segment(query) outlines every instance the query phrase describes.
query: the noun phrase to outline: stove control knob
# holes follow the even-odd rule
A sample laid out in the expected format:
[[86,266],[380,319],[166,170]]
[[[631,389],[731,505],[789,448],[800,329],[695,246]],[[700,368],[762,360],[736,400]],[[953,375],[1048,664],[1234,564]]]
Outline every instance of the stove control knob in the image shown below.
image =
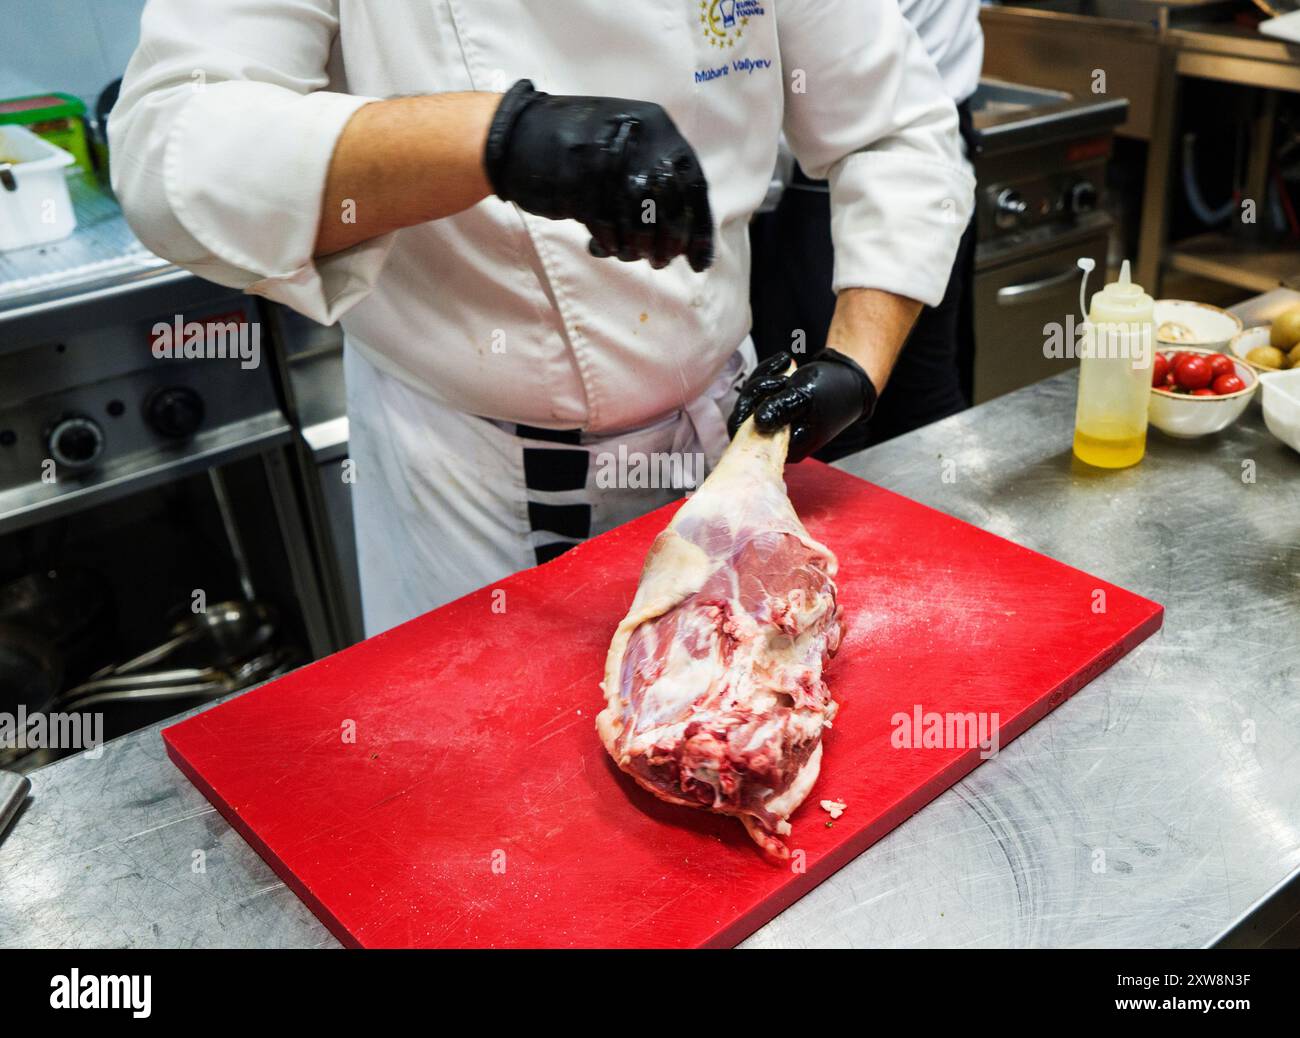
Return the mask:
[[97,422],[83,415],[67,415],[54,425],[48,436],[48,449],[51,457],[58,465],[73,469],[82,469],[93,465],[102,453],[105,443],[104,433]]
[[995,200],[997,226],[1005,229],[1016,226],[1028,211],[1028,205],[1024,198],[1019,191],[1007,188],[1000,191]]
[[205,412],[204,402],[196,390],[183,386],[174,386],[156,390],[145,400],[144,411],[146,420],[152,429],[166,438],[178,440],[190,437],[197,431],[203,420]]
[[1067,208],[1071,213],[1078,215],[1095,210],[1099,201],[1097,188],[1090,181],[1084,180],[1078,182],[1071,187],[1067,195]]

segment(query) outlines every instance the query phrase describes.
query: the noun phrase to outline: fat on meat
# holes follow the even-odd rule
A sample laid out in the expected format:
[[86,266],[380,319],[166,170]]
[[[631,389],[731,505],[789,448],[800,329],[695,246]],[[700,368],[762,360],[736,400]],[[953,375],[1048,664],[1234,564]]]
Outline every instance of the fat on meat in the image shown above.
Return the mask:
[[749,420],[741,428],[709,477],[657,537],[649,551],[631,608],[612,638],[602,684],[607,704],[597,718],[598,735],[618,766],[651,793],[668,802],[736,816],[765,853],[776,860],[788,859],[789,816],[810,793],[821,767],[823,734],[838,710],[822,674],[840,643],[842,624],[835,580],[838,562],[831,550],[808,535],[787,496],[782,474],[789,443],[788,428],[766,437]]

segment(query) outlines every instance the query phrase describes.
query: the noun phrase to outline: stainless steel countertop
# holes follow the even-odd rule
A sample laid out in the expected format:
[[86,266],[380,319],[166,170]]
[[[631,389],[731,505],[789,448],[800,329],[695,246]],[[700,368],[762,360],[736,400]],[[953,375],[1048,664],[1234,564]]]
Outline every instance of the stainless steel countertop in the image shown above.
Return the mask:
[[[1152,431],[1147,459],[1136,469],[1103,475],[1074,465],[1069,452],[1076,376],[1069,372],[846,460],[846,469],[1165,604],[1165,628],[1009,746],[745,942],[747,946],[1194,946],[1207,944],[1300,865],[1300,457],[1266,434],[1255,405],[1237,426],[1213,439],[1181,444]],[[167,759],[156,728],[108,744],[99,760],[77,757],[32,773],[33,797],[0,847],[0,943],[21,946],[333,946],[334,939]],[[1254,463],[1255,483],[1241,481],[1245,462]],[[946,459],[955,462],[955,481],[944,482]]]
[[82,297],[100,297],[163,281],[182,281],[194,277],[148,251],[134,236],[114,196],[88,173],[68,176],[69,193],[77,216],[77,228],[68,239],[0,253],[0,319],[7,321],[56,308]]

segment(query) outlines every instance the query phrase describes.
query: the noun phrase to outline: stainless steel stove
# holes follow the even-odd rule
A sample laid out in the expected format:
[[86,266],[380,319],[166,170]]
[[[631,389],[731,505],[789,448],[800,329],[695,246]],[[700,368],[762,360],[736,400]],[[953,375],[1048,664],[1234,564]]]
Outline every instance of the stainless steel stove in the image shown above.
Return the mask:
[[[278,402],[272,349],[261,338],[261,319],[254,300],[176,269],[145,250],[132,236],[114,201],[88,177],[69,180],[79,220],[78,233],[65,241],[0,254],[0,534],[153,485],[260,448],[289,443],[291,430]],[[165,356],[178,324],[193,334],[186,360],[184,342]],[[247,359],[256,340],[257,364]]]
[[[195,277],[152,255],[133,237],[110,194],[89,178],[70,181],[79,223],[74,237],[43,246],[0,253],[0,601],[23,606],[0,617],[12,663],[41,680],[14,688],[0,668],[0,711],[13,708],[14,696],[34,710],[111,673],[114,691],[101,697],[110,736],[161,719],[203,697],[242,687],[247,674],[269,672],[336,649],[303,510],[296,432],[283,403],[281,359],[264,302]],[[127,661],[170,641],[178,623],[212,606],[214,615],[273,616],[274,644],[258,644],[252,657],[228,661],[200,653],[187,665],[205,680],[174,684],[131,669]],[[95,608],[85,602],[86,631],[69,627],[57,591],[78,581],[95,590]]]
[[177,313],[197,329],[241,329],[246,341],[261,334],[257,312],[242,298],[195,285],[180,294],[173,285],[160,299],[147,292],[125,299],[90,302],[23,320],[0,318],[0,462],[0,533],[133,492],[257,449],[288,443],[291,430],[277,402],[269,350],[258,368],[243,369],[238,359],[159,359],[151,353],[155,326],[174,323]]
[[1078,257],[1091,257],[1104,272],[1112,220],[1104,211],[1106,166],[1111,153],[1114,128],[1126,119],[1127,100],[1107,97],[1074,98],[1069,94],[985,79],[972,99],[972,115],[982,143],[973,160],[977,177],[974,396],[976,404],[1062,371],[1067,362],[1043,356],[1044,324],[1061,321],[1078,310]]

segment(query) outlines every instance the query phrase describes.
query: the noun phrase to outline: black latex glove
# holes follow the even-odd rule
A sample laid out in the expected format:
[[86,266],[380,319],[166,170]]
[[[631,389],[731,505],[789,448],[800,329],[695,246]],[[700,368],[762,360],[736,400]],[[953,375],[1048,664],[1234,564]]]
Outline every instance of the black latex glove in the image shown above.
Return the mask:
[[[485,154],[486,173],[497,196],[531,213],[551,219],[578,219],[593,234],[588,250],[596,257],[614,256],[627,262],[646,258],[658,270],[683,253],[696,272],[709,268],[713,258],[713,226],[706,179],[696,154],[661,106],[653,103],[612,98],[553,96],[534,90],[531,81],[521,79],[503,97],[490,127]],[[647,222],[647,201],[654,202],[653,222]]]
[[876,404],[877,392],[870,378],[854,360],[830,347],[804,361],[790,376],[783,374],[792,364],[792,355],[782,351],[757,367],[743,386],[728,423],[731,436],[752,413],[759,432],[770,434],[786,424],[792,426],[788,462],[798,462],[823,447],[847,427],[860,419],[869,418]]

